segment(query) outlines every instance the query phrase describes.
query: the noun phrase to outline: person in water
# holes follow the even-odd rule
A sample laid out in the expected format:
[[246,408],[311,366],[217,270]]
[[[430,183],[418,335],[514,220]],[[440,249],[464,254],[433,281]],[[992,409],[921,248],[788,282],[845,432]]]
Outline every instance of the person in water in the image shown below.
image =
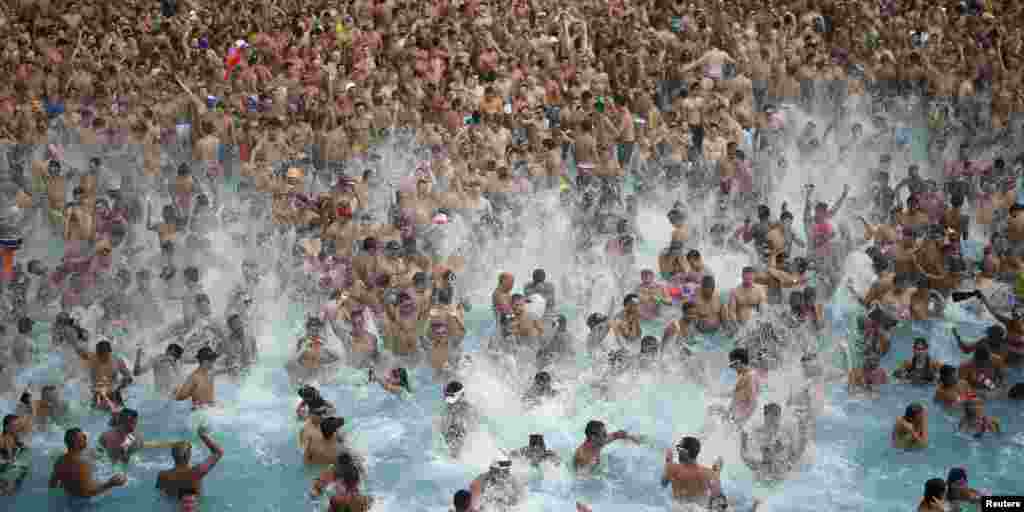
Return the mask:
[[557,453],[547,449],[543,434],[530,434],[528,445],[513,451],[508,455],[514,459],[524,459],[532,466],[536,467],[545,464],[560,465],[561,461]]
[[603,422],[596,420],[591,420],[585,427],[585,440],[576,450],[574,454],[574,468],[578,471],[595,469],[599,464],[602,450],[614,441],[627,440],[637,444],[645,442],[641,437],[633,435],[624,430],[617,431],[609,435]]
[[308,385],[304,385],[298,390],[298,394],[300,401],[296,409],[296,415],[299,420],[305,420],[308,416],[313,415],[333,414],[335,410],[334,405],[324,399],[317,388]]
[[343,418],[331,416],[320,420],[319,425],[320,435],[309,439],[304,445],[304,462],[308,465],[320,465],[333,463],[341,452],[349,451],[345,441],[344,434],[339,431],[346,424]]
[[95,345],[95,352],[90,352],[79,347],[75,347],[84,365],[90,372],[92,379],[92,391],[91,402],[93,406],[99,408],[110,403],[110,396],[115,390],[131,383],[133,379],[132,375],[125,362],[121,359],[113,356],[110,341],[102,340]]
[[70,496],[81,498],[91,498],[106,493],[114,488],[125,485],[127,480],[125,475],[119,473],[114,475],[104,483],[100,483],[94,480],[92,464],[86,454],[88,447],[88,436],[78,428],[73,428],[66,431],[64,441],[68,451],[55,462],[48,486],[52,489],[61,488]]
[[179,497],[186,491],[192,491],[197,494],[201,494],[201,485],[202,481],[216,465],[223,456],[224,452],[217,442],[210,436],[206,427],[199,427],[197,434],[200,439],[211,452],[210,456],[201,464],[194,466],[190,464],[192,451],[192,444],[187,441],[175,444],[171,449],[171,454],[175,466],[171,469],[162,471],[158,474],[156,487],[168,496]]
[[927,448],[929,440],[927,410],[921,403],[913,403],[906,408],[904,415],[896,419],[891,436],[892,444],[894,448],[909,450]]
[[934,400],[946,407],[952,407],[966,400],[968,400],[978,397],[967,381],[959,378],[956,367],[947,364],[942,366],[939,371],[939,381],[934,394]]
[[475,406],[470,403],[465,397],[465,389],[462,383],[458,381],[452,381],[445,387],[443,395],[446,406],[441,420],[441,434],[453,457],[459,456],[466,443],[467,437],[479,427],[480,421],[480,416]]
[[142,360],[143,350],[142,346],[137,349],[133,372],[133,376],[137,378],[152,370],[154,375],[154,380],[158,393],[169,396],[181,383],[181,360],[184,351],[180,345],[173,343],[167,347],[165,352],[146,362]]
[[1006,367],[1002,360],[992,354],[986,346],[978,346],[975,351],[972,359],[961,364],[958,371],[960,378],[968,382],[980,396],[995,392],[1005,381],[1005,373]]
[[748,351],[744,348],[735,348],[729,354],[729,367],[736,371],[738,377],[734,389],[728,411],[730,421],[737,425],[742,425],[751,417],[756,409],[760,390],[760,379],[756,371],[750,365]]
[[471,510],[483,510],[507,512],[526,499],[526,486],[511,474],[512,460],[500,460],[492,464],[487,472],[475,479],[470,485],[471,501]]
[[935,383],[942,365],[940,361],[932,359],[929,353],[929,346],[928,341],[924,338],[919,337],[914,339],[913,346],[913,355],[911,359],[903,362],[893,373],[893,378],[918,385],[926,385]]
[[858,393],[866,393],[872,395],[878,394],[878,387],[889,383],[887,373],[880,365],[881,355],[872,350],[868,350],[864,355],[863,367],[859,368],[854,368],[849,371],[848,376],[848,390],[851,394]]
[[196,355],[200,365],[176,391],[174,397],[178,402],[191,399],[193,411],[215,405],[214,377],[211,373],[219,356],[211,347],[202,347]]
[[946,499],[947,491],[947,486],[945,481],[940,478],[934,478],[927,481],[925,484],[923,496],[917,508],[917,512],[948,512]]
[[693,437],[684,437],[676,446],[679,463],[674,463],[671,449],[665,451],[665,466],[661,481],[662,487],[671,485],[673,500],[679,503],[702,503],[722,494],[720,476],[723,465],[722,457],[718,457],[711,467],[700,466],[697,462],[701,449],[701,444],[699,440]]
[[349,452],[345,452],[338,455],[334,464],[320,473],[314,480],[310,492],[310,496],[316,498],[326,495],[332,495],[338,492],[338,484],[342,482],[342,477],[349,468],[354,469],[357,473],[364,474],[365,469],[355,455]]
[[370,496],[364,495],[360,491],[362,476],[361,471],[353,464],[340,465],[339,479],[340,487],[336,489],[337,493],[330,497],[328,512],[367,512],[373,507],[374,499]]
[[961,419],[958,425],[957,430],[965,433],[972,434],[976,437],[981,437],[986,434],[993,433],[997,434],[1001,432],[1001,425],[999,419],[995,417],[989,416],[984,413],[984,402],[976,398],[964,401],[964,415]]
[[946,482],[947,486],[947,492],[946,499],[952,505],[957,507],[958,503],[980,504],[984,495],[988,494],[975,489],[969,486],[967,471],[964,468],[956,467],[949,470]]
[[550,373],[546,371],[541,371],[536,374],[532,384],[523,395],[522,400],[526,407],[535,407],[539,405],[546,399],[556,397],[558,393],[552,386],[553,379]]
[[17,493],[30,471],[30,466],[22,462],[24,456],[28,454],[28,447],[19,437],[19,417],[15,415],[7,415],[3,417],[2,430],[0,437],[0,496],[12,496]]
[[453,507],[450,512],[471,512],[472,508],[472,495],[470,491],[465,489],[460,489],[453,494]]
[[786,474],[790,472],[803,453],[805,446],[805,442],[788,429],[782,428],[782,409],[780,405],[775,403],[770,403],[764,406],[764,424],[759,428],[755,430],[753,435],[757,449],[753,449],[750,442],[751,435],[746,430],[741,433],[740,453],[742,460],[754,471],[756,480],[771,482],[778,481],[784,478]]
[[132,455],[140,449],[155,449],[170,448],[178,442],[145,442],[142,433],[137,431],[138,421],[138,412],[127,408],[122,410],[112,418],[111,423],[112,429],[101,435],[99,439],[99,445],[114,462],[127,463]]

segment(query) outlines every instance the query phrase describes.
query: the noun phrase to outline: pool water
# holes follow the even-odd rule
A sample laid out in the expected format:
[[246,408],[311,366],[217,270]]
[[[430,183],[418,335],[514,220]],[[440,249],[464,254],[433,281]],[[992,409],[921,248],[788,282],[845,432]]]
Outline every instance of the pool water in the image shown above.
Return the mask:
[[[501,451],[522,447],[531,433],[544,433],[549,447],[567,461],[582,438],[583,426],[591,419],[603,419],[611,430],[623,429],[648,437],[647,446],[620,444],[607,448],[599,477],[577,479],[567,470],[520,474],[530,482],[526,511],[568,511],[577,500],[592,504],[595,511],[626,510],[664,510],[669,503],[668,493],[659,486],[664,451],[682,436],[702,431],[707,403],[722,402],[734,378],[726,369],[710,390],[670,378],[646,377],[616,388],[616,401],[604,401],[584,382],[589,364],[582,355],[576,367],[582,377],[564,378],[556,385],[566,397],[524,412],[517,400],[530,375],[520,375],[511,383],[480,363],[466,380],[469,399],[478,404],[486,415],[485,435],[471,441],[464,461],[456,462],[444,455],[432,422],[439,411],[441,386],[426,369],[414,372],[412,399],[405,401],[365,383],[365,374],[346,374],[322,388],[325,397],[336,404],[354,448],[367,456],[367,491],[377,498],[379,510],[447,511],[454,491],[466,487]],[[734,434],[717,432],[704,437],[703,463],[723,455],[726,493],[745,510],[753,495],[765,499],[766,510],[906,510],[917,503],[925,479],[943,476],[953,466],[967,467],[973,486],[1005,494],[1021,493],[1024,450],[1024,412],[1003,402],[990,403],[988,412],[1001,418],[1006,433],[977,441],[954,433],[958,418],[931,405],[933,389],[891,384],[876,401],[849,397],[843,384],[830,385],[828,408],[817,425],[814,455],[796,476],[774,489],[754,489],[749,470],[739,461]],[[316,469],[303,467],[296,439],[298,425],[290,413],[298,401],[282,368],[286,348],[297,333],[301,313],[295,310],[288,321],[279,322],[261,342],[265,354],[260,368],[241,386],[220,382],[217,393],[227,409],[207,419],[227,455],[204,482],[203,511],[315,510],[319,505],[307,496]],[[75,501],[45,487],[53,461],[62,451],[62,429],[53,429],[32,441],[32,471],[19,496],[6,501],[17,510],[138,510],[140,505],[159,511],[174,509],[153,488],[157,472],[171,466],[169,450],[144,451],[128,469],[129,484],[91,502]],[[150,396],[145,386],[134,386],[127,401],[141,413],[140,430],[150,440],[192,439],[194,462],[203,460],[207,453],[193,433],[198,420],[190,418],[187,403],[172,403]],[[893,421],[912,400],[929,404],[931,443],[925,452],[905,453],[892,450],[888,441]],[[928,336],[935,358],[956,360],[948,325],[935,322],[900,326],[884,365],[891,369],[908,356],[911,337]],[[471,334],[465,346],[472,353],[494,330],[486,308],[478,305],[468,319]],[[39,365],[20,377],[23,384],[60,375],[60,356],[43,350]],[[106,417],[80,409],[74,426],[83,426],[93,442],[106,428]],[[958,324],[966,340],[982,334],[985,323],[967,320]],[[96,464],[97,478],[104,479],[115,471],[108,462]],[[36,335],[42,349],[50,336],[43,324]],[[65,397],[77,397],[75,386],[66,387]],[[14,408],[8,400],[1,410]],[[836,335],[845,329],[837,322]]]

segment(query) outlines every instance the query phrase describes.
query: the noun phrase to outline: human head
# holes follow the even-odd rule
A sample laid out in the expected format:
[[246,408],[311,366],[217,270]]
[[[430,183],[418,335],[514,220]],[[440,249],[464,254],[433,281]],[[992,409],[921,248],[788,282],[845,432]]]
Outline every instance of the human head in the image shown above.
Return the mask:
[[734,348],[729,354],[729,366],[734,369],[739,370],[745,368],[749,365],[749,355],[747,349],[743,348]]
[[747,266],[742,269],[742,274],[741,279],[743,287],[748,287],[752,286],[754,282],[755,272],[754,267]]
[[109,341],[104,340],[97,343],[95,349],[98,356],[102,358],[109,358],[112,353],[112,349],[111,345]]
[[469,512],[472,502],[472,494],[467,490],[463,489],[458,491],[454,494],[453,501],[455,512]]
[[934,478],[929,480],[925,484],[923,498],[927,501],[941,501],[945,499],[947,490],[946,482],[940,478]]
[[447,404],[453,405],[461,401],[463,398],[465,390],[463,384],[458,381],[452,381],[444,388],[444,397]]
[[325,439],[329,439],[336,434],[341,427],[344,426],[344,419],[342,418],[331,416],[320,421],[320,430]]
[[917,402],[915,402],[907,406],[905,410],[904,418],[908,420],[915,420],[918,416],[924,412],[924,406]]
[[186,465],[189,463],[191,455],[191,443],[187,441],[183,441],[172,446],[171,451],[172,458],[176,465]]
[[961,487],[966,487],[968,483],[968,476],[966,470],[961,467],[955,467],[950,469],[946,480],[947,488]]
[[128,433],[132,433],[136,430],[138,422],[138,412],[129,408],[125,408],[120,411],[116,424],[118,428]]
[[681,463],[695,463],[701,450],[701,444],[699,440],[694,437],[687,436],[680,440],[680,442],[675,446]]
[[913,342],[912,350],[915,357],[928,354],[929,346],[927,339],[922,337],[916,337]]
[[85,449],[88,445],[88,441],[87,436],[81,429],[76,427],[67,430],[64,437],[64,442],[68,451],[80,451]]
[[207,346],[203,346],[198,352],[196,357],[201,367],[207,368],[211,368],[219,356],[213,349]]
[[542,434],[531,434],[529,437],[529,448],[533,450],[546,451],[546,445],[544,437]]
[[33,329],[34,325],[34,321],[28,317],[20,317],[17,322],[17,329],[20,334],[26,335],[31,333]]
[[947,364],[941,367],[939,373],[940,382],[944,386],[952,386],[958,383],[957,367]]
[[639,306],[640,301],[638,295],[630,293],[626,295],[623,301],[623,307],[627,313],[635,313]]
[[535,269],[532,274],[533,282],[536,283],[544,283],[546,280],[546,273],[544,269]]
[[14,433],[15,429],[15,422],[20,418],[16,415],[11,414],[4,416],[2,424],[2,432],[6,434]]
[[607,437],[607,430],[605,425],[603,422],[596,420],[592,420],[585,426],[585,437],[590,441],[599,443],[603,443]]

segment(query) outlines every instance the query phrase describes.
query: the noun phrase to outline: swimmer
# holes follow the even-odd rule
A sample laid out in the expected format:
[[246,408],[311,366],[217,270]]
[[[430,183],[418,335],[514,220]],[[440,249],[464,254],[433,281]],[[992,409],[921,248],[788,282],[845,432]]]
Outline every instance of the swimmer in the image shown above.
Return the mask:
[[373,497],[364,495],[359,490],[362,478],[362,472],[354,465],[350,464],[341,466],[338,480],[341,485],[341,487],[335,495],[330,498],[328,512],[367,512],[372,508],[374,501]]
[[718,457],[710,468],[698,464],[697,459],[701,450],[701,444],[699,440],[693,437],[683,437],[676,446],[679,462],[674,464],[671,449],[665,451],[665,467],[661,482],[662,488],[671,485],[673,500],[678,503],[703,503],[710,498],[722,494],[720,477],[723,464],[722,458]]
[[172,343],[167,348],[164,354],[159,355],[144,363],[142,359],[143,351],[142,346],[137,349],[134,367],[132,372],[134,377],[140,377],[149,371],[153,371],[155,384],[159,393],[167,395],[171,394],[181,382],[181,360],[183,353],[182,346]]
[[545,399],[556,397],[558,393],[552,386],[552,377],[550,373],[546,371],[540,371],[534,377],[532,386],[523,394],[522,401],[527,408],[538,406]]
[[314,480],[310,492],[310,496],[316,498],[326,495],[332,495],[338,491],[338,484],[343,482],[343,476],[351,470],[361,475],[365,473],[365,469],[359,459],[349,452],[343,452],[337,456],[335,463],[320,473]]
[[344,426],[345,422],[343,418],[331,416],[319,421],[319,430],[320,436],[305,438],[304,449],[304,461],[307,465],[332,464],[340,453],[350,451],[346,444],[344,434],[339,432],[340,428]]
[[170,448],[178,442],[148,442],[144,441],[142,433],[137,431],[138,419],[138,412],[127,408],[120,411],[111,421],[112,429],[102,434],[99,440],[99,445],[114,462],[127,463],[132,455],[140,449],[155,449]]
[[963,468],[958,467],[950,469],[946,482],[947,486],[947,492],[946,499],[952,506],[958,506],[957,502],[975,504],[980,504],[983,496],[987,494],[974,489],[969,486],[967,471]]
[[576,450],[574,456],[574,468],[578,471],[591,471],[599,465],[602,450],[614,441],[627,440],[640,445],[645,441],[642,437],[633,435],[624,430],[617,431],[609,435],[603,422],[592,419],[585,427],[585,440]]
[[957,429],[960,432],[971,434],[978,438],[982,437],[984,434],[993,433],[997,434],[1001,432],[1001,425],[998,418],[984,414],[984,402],[976,398],[963,401],[964,407],[964,414],[959,423]]
[[199,362],[199,366],[175,392],[174,398],[177,402],[191,399],[193,410],[209,407],[215,405],[215,398],[214,377],[211,372],[219,356],[211,347],[203,347],[198,352],[196,356]]
[[748,351],[743,348],[735,348],[729,354],[729,367],[735,370],[738,377],[732,395],[732,400],[728,408],[730,421],[737,425],[742,425],[751,417],[756,409],[760,390],[760,380],[756,370],[750,367]]
[[531,434],[529,437],[529,444],[525,447],[513,451],[508,455],[513,458],[519,458],[524,459],[530,464],[535,467],[546,464],[560,465],[561,461],[557,453],[547,449],[543,434]]
[[740,324],[746,323],[750,319],[754,312],[759,312],[762,305],[768,303],[768,297],[764,288],[760,285],[755,284],[754,279],[756,275],[754,267],[743,267],[740,287],[731,291],[728,307],[728,318],[734,322]]
[[93,468],[85,454],[88,447],[88,436],[78,428],[73,428],[66,431],[64,439],[67,450],[65,454],[59,457],[55,464],[48,484],[51,489],[62,488],[67,495],[82,498],[91,498],[105,493],[116,487],[124,486],[127,481],[125,475],[119,473],[114,475],[104,483],[96,482],[93,477]]
[[202,481],[216,465],[223,456],[225,452],[211,436],[205,427],[200,427],[197,431],[197,435],[211,452],[210,456],[201,464],[196,466],[190,465],[192,446],[188,441],[175,444],[171,449],[171,453],[174,463],[174,468],[160,472],[157,477],[156,487],[166,495],[173,497],[180,497],[184,491],[191,491],[198,495],[201,491],[201,485]]
[[[75,348],[84,365],[91,373],[92,385],[92,391],[91,402],[93,406],[99,408],[102,404],[109,403],[105,400],[115,389],[131,383],[133,379],[130,371],[124,361],[112,355],[112,348],[109,341],[104,340],[97,343],[95,353],[87,351],[79,347]],[[122,383],[118,385],[119,376]]]
[[488,472],[481,475],[471,483],[470,487],[472,510],[493,510],[506,512],[525,500],[526,486],[511,474],[512,460],[499,460],[491,465]]
[[12,496],[17,493],[30,471],[29,465],[21,462],[23,456],[28,453],[28,446],[19,438],[19,417],[15,415],[7,415],[3,417],[2,430],[0,437],[0,496]]
[[906,450],[926,448],[929,440],[927,411],[923,405],[918,403],[913,403],[907,407],[903,416],[897,418],[891,434],[892,447]]
[[781,428],[782,410],[780,404],[770,403],[763,407],[764,419],[764,425],[754,431],[754,437],[759,450],[755,452],[750,445],[750,435],[746,430],[741,433],[740,455],[744,462],[754,471],[756,480],[767,482],[782,480],[793,468],[797,461],[801,457],[806,446],[804,440],[793,434],[791,430]]
[[727,317],[728,312],[727,307],[723,305],[716,287],[716,282],[714,277],[710,275],[705,275],[701,281],[701,287],[698,293],[696,293],[693,300],[696,310],[696,320],[693,324],[699,332],[706,333],[711,333],[716,332]]
[[972,359],[961,364],[958,371],[959,377],[969,383],[979,395],[984,395],[995,391],[1005,383],[1005,371],[1006,367],[1002,360],[996,356],[992,355],[988,348],[984,346],[978,346],[975,351]]
[[852,394],[861,393],[865,393],[875,396],[878,392],[878,386],[888,384],[888,377],[886,371],[880,367],[880,355],[874,351],[868,351],[864,356],[863,367],[851,369],[848,374],[848,392]]
[[934,400],[946,407],[952,407],[963,401],[976,398],[976,394],[967,381],[963,380],[958,377],[956,367],[947,364],[942,366],[939,371],[939,381],[936,387],[934,396]]
[[913,355],[911,359],[903,362],[892,374],[895,379],[903,380],[918,385],[926,385],[934,383],[937,379],[938,373],[942,366],[942,362],[932,359],[928,352],[929,348],[928,342],[925,338],[917,337],[913,343]]
[[940,478],[935,478],[927,481],[925,485],[923,496],[915,512],[945,512],[949,509],[946,501],[947,489],[946,482]]
[[459,456],[469,434],[477,429],[480,423],[480,416],[476,407],[464,397],[465,389],[460,381],[451,381],[444,389],[445,410],[442,416],[441,425],[441,434],[453,457]]

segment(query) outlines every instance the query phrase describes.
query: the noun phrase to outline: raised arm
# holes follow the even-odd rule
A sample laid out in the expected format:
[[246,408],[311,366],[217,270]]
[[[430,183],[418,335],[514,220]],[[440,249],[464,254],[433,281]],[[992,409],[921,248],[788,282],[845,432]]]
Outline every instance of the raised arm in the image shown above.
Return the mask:
[[836,215],[841,208],[845,202],[848,196],[849,192],[849,185],[844,185],[842,193],[840,197],[829,211],[829,215],[832,216]]

